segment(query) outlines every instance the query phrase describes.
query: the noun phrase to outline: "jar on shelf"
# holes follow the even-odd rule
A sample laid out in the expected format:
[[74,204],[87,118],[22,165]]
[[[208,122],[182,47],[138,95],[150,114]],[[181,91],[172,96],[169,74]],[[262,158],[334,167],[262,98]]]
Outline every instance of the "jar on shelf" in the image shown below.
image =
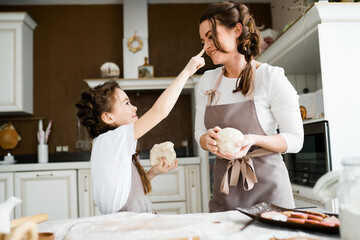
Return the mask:
[[360,157],[354,157],[352,158],[347,158],[342,161],[343,170],[340,176],[337,194],[337,197],[339,201],[340,219],[340,231],[341,239],[346,240],[360,240],[360,229],[359,225],[360,217]]

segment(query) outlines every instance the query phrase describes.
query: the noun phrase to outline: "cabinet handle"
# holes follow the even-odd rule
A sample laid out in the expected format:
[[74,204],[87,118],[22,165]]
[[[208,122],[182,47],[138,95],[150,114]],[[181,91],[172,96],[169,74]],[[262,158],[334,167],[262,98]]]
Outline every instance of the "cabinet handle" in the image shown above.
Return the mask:
[[85,177],[84,183],[85,187],[84,185],[84,191],[87,192],[88,192],[87,187],[87,177],[85,174],[84,178]]
[[295,190],[291,191],[294,193],[292,194],[300,194],[299,190],[293,191]]
[[53,173],[49,174],[36,174],[36,177],[52,177],[53,175]]
[[191,182],[191,187],[195,187],[194,181],[195,183],[194,178],[194,171],[191,171],[191,178],[192,184]]

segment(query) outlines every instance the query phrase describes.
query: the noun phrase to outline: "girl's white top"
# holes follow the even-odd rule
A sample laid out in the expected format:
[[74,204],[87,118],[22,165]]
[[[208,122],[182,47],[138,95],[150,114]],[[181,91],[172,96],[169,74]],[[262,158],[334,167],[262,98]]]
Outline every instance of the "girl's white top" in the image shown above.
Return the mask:
[[[295,153],[301,150],[304,136],[303,131],[303,124],[301,118],[298,99],[299,97],[296,91],[286,77],[283,68],[274,67],[264,63],[257,68],[255,76],[255,89],[254,100],[257,116],[260,124],[264,131],[268,135],[273,135],[277,134],[276,129],[279,127],[280,134],[284,136],[287,144],[287,153]],[[201,136],[207,132],[204,122],[204,115],[208,97],[205,93],[208,90],[213,89],[218,78],[223,68],[220,67],[213,70],[206,71],[199,80],[196,92],[196,106],[195,129],[195,139],[199,142]],[[227,78],[224,75],[217,90],[221,93],[217,105],[235,103],[245,101],[246,97],[240,92],[233,93],[236,83],[237,78]],[[243,113],[238,114],[240,120]]]
[[94,201],[102,214],[107,214],[119,211],[125,204],[128,198],[130,192],[131,182],[131,172],[132,156],[136,150],[136,141],[134,138],[134,123],[128,125],[124,125],[100,135],[93,140],[93,145],[91,155],[91,172],[93,188]]

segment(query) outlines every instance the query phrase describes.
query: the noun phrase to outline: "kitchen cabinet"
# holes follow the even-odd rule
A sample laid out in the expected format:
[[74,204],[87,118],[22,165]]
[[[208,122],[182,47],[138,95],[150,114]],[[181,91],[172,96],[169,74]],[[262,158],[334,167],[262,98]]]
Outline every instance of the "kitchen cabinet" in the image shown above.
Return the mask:
[[[13,192],[13,173],[0,173],[0,203],[4,202],[6,200],[12,196],[14,195]],[[14,211],[12,211],[11,215],[11,219],[15,218],[14,217]]]
[[78,217],[77,191],[76,170],[66,170],[62,171],[47,171],[25,172],[18,172],[14,173],[15,196],[19,197],[22,201],[22,203],[16,206],[15,213],[15,217],[18,218],[43,213],[48,213],[49,217],[49,220],[54,220],[72,218]]
[[304,186],[301,186],[296,184],[292,184],[292,187],[295,204],[295,207],[299,208],[300,206],[301,208],[308,207],[316,207],[327,210],[327,211],[332,212],[336,211],[333,201],[322,202],[319,198],[315,196],[313,192],[313,188]]
[[[329,124],[329,130],[332,170],[341,169],[341,160],[346,157],[360,156],[360,149],[355,137],[360,135],[358,124],[360,117],[360,109],[358,105],[360,101],[360,83],[359,79],[360,71],[358,64],[360,60],[360,46],[358,42],[360,35],[360,3],[316,3],[302,16],[268,48],[256,58],[260,61],[284,68],[286,75],[298,77],[297,82],[300,88],[307,87],[314,90],[322,88],[323,96],[324,118],[318,120],[327,120]],[[294,79],[289,79],[292,83]]]
[[189,166],[185,166],[186,181],[187,201],[187,213],[197,213],[201,212],[201,199],[200,174],[200,170],[198,165],[191,165]]
[[152,191],[148,195],[149,200],[154,203],[159,202],[183,201],[187,200],[186,199],[185,182],[185,166],[178,166],[177,168],[165,174],[161,174],[157,176],[151,180],[152,187]]
[[79,211],[79,217],[85,217],[101,215],[100,211],[99,210],[93,200],[92,184],[91,181],[90,169],[85,169],[87,170],[78,170],[78,189]]
[[[22,203],[15,208],[15,217],[17,218],[42,213],[48,213],[51,220],[101,215],[93,200],[92,183],[91,177],[90,162],[71,162],[67,163],[25,164],[6,165],[0,169],[0,200],[3,201],[13,195],[22,199]],[[152,201],[153,209],[160,214],[179,213],[192,213],[201,212],[200,158],[196,157],[190,157],[188,158],[179,158],[179,166],[170,172],[156,176],[152,181],[152,191],[149,195],[149,199]],[[140,162],[146,170],[150,168],[150,160],[141,158]]]
[[0,114],[17,114],[22,113],[33,114],[33,31],[37,25],[33,19],[28,14],[19,12],[15,13],[8,13],[0,13],[0,81],[1,85],[0,92]]
[[13,174],[11,173],[0,173],[0,202],[3,202],[13,195]]

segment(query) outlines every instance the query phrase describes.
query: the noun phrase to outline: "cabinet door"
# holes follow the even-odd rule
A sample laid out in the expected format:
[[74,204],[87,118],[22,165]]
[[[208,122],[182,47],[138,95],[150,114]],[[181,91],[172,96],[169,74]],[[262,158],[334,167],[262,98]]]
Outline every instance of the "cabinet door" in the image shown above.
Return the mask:
[[186,184],[187,200],[187,213],[196,213],[201,212],[201,206],[200,185],[200,177],[199,166],[197,165],[190,165],[185,167]]
[[[0,203],[4,202],[6,200],[12,196],[14,195],[13,184],[13,173],[0,173]],[[13,210],[10,216],[11,216],[11,219],[13,219],[15,215],[14,213],[15,211]]]
[[49,220],[65,219],[78,217],[77,200],[77,193],[76,170],[71,170],[69,171],[51,171],[25,172],[15,173],[15,195],[21,199],[22,199],[22,203],[16,207],[15,214],[16,218],[33,215],[35,214],[46,213],[49,215]]
[[317,207],[323,209],[325,209],[325,205],[319,202],[310,200],[311,199],[301,198],[303,197],[294,196],[295,206],[297,208],[313,207]]
[[315,196],[313,192],[313,188],[301,186],[296,184],[292,184],[293,194],[294,199],[295,203],[295,207],[315,207],[313,206],[320,208],[330,211],[330,212],[335,211],[334,205],[333,201],[322,202],[320,199]]
[[13,174],[11,173],[0,173],[0,202],[3,202],[13,195]]
[[[0,13],[2,16],[0,23],[0,74],[1,78],[0,99],[0,112],[13,113],[33,113],[33,30],[35,22],[25,13],[26,16],[21,17],[19,13]],[[24,19],[31,21],[31,23],[20,22]]]
[[186,201],[185,185],[185,181],[184,166],[178,166],[177,168],[165,174],[161,174],[157,176],[151,181],[152,187],[152,191],[148,196],[150,201],[155,202],[181,201]]
[[93,200],[93,195],[91,179],[91,171],[89,170],[79,170],[78,173],[78,185],[79,207],[79,217],[87,217],[92,216],[101,215],[95,204]]
[[165,203],[154,203],[152,204],[153,208],[153,210],[157,212],[157,214],[185,214],[186,212],[186,203],[184,202],[167,202]]

